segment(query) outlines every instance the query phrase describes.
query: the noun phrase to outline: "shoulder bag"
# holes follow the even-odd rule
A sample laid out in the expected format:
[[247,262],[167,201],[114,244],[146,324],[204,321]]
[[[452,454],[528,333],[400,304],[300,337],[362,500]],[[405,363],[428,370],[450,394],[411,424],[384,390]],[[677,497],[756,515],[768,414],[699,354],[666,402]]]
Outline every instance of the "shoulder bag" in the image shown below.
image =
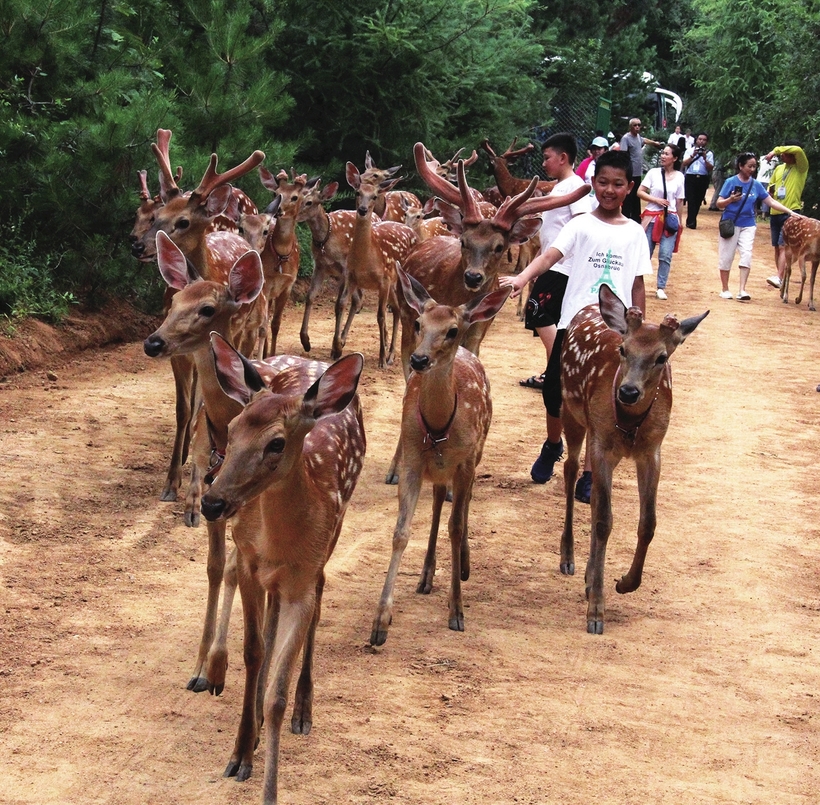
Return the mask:
[[719,222],[719,233],[722,238],[727,239],[733,237],[735,230],[735,221],[743,209],[753,185],[754,179],[752,179],[747,190],[742,203],[739,208],[731,218],[722,218]]

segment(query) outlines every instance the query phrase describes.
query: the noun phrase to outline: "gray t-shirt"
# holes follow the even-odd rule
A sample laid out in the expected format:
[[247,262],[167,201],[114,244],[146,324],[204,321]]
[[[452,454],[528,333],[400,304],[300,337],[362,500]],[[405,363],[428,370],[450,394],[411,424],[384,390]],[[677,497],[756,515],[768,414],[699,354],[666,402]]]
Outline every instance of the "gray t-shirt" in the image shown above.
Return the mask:
[[620,150],[628,152],[631,160],[632,166],[633,179],[639,181],[643,174],[643,159],[642,155],[643,139],[640,134],[634,135],[627,133],[621,138],[620,145]]

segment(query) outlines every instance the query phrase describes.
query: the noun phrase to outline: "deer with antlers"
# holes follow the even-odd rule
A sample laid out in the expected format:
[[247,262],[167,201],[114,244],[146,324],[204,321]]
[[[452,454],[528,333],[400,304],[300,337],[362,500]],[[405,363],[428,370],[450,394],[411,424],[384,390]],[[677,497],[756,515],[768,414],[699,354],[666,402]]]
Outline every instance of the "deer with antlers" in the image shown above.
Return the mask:
[[798,261],[801,272],[801,282],[800,289],[794,301],[799,305],[802,300],[807,276],[806,267],[806,261],[810,259],[812,266],[811,271],[808,307],[809,311],[815,311],[814,296],[815,281],[820,261],[820,221],[805,217],[789,216],[782,229],[784,243],[786,250],[786,265],[783,281],[781,285],[781,297],[784,303],[788,303],[788,294],[793,262]]
[[[224,281],[204,279],[198,275],[181,250],[163,230],[156,235],[159,270],[168,286],[176,291],[165,319],[159,328],[144,341],[144,351],[151,357],[189,357],[195,365],[204,403],[204,421],[200,433],[210,441],[208,471],[209,477],[218,472],[227,442],[228,425],[241,409],[236,403],[225,397],[217,381],[210,350],[210,332],[216,332],[231,340],[240,322],[246,322],[246,330],[256,333],[266,313],[266,303],[262,290],[264,281],[260,256],[245,245],[245,252],[235,262]],[[187,687],[196,693],[207,690],[217,694],[223,689],[227,664],[227,628],[236,580],[233,562],[226,567],[225,524],[208,522],[208,595],[204,625],[195,668]],[[252,518],[247,524],[241,518],[233,523],[234,542],[242,538],[244,528],[255,534]],[[226,592],[223,604],[223,617],[217,631],[217,608],[224,575]],[[192,484],[199,488],[203,465],[195,461]]]
[[452,560],[448,623],[451,630],[465,631],[461,583],[469,578],[468,514],[476,468],[480,462],[492,415],[492,404],[488,379],[478,358],[459,345],[470,325],[494,317],[508,298],[509,288],[474,297],[464,305],[454,306],[436,303],[417,280],[397,268],[404,299],[417,313],[415,347],[410,359],[411,369],[402,406],[399,495],[399,514],[394,532],[392,556],[371,632],[370,643],[375,646],[385,643],[392,618],[393,590],[402,556],[408,542],[422,483],[426,479],[433,483],[433,516],[427,551],[417,593],[431,593],[436,564],[436,542],[442,506],[450,484],[453,491],[453,503],[449,526]]
[[[247,173],[262,162],[265,153],[257,150],[241,164],[221,174],[216,173],[217,156],[212,154],[209,166],[198,187],[189,195],[182,192],[177,183],[182,169],[172,172],[169,154],[171,131],[159,129],[152,150],[159,166],[162,204],[153,208],[151,225],[132,244],[132,254],[143,263],[155,260],[157,232],[163,231],[174,240],[202,277],[218,281],[225,281],[235,261],[247,251],[247,244],[236,232],[212,231],[213,219],[224,212],[233,197],[230,181]],[[187,457],[192,418],[196,405],[196,397],[193,364],[185,357],[176,357],[172,362],[175,384],[176,406],[176,431],[171,461],[161,497],[163,501],[176,501],[182,478],[182,467]],[[197,525],[199,516],[191,501],[198,497],[198,491],[191,490],[186,502],[185,519],[187,525]],[[165,297],[167,311],[173,291],[169,290]]]
[[[361,174],[353,163],[347,162],[346,173],[348,182],[356,191],[356,213],[347,264],[347,284],[351,293],[357,289],[378,291],[378,305],[377,318],[380,336],[379,369],[392,364],[399,321],[399,309],[396,293],[395,264],[403,262],[409,250],[416,242],[415,232],[399,222],[374,220],[375,203],[401,179],[390,178],[377,181]],[[337,315],[331,358],[340,357],[345,342],[341,328],[341,320]],[[393,323],[391,339],[388,348],[386,319],[388,304],[392,309]],[[344,331],[348,330],[355,311],[352,305]],[[391,177],[401,166],[389,169]]]
[[667,314],[659,326],[644,322],[640,307],[627,308],[607,284],[600,285],[598,305],[586,306],[572,320],[565,334],[561,355],[562,408],[561,418],[567,441],[567,455],[564,467],[566,510],[561,543],[560,571],[567,576],[575,573],[573,526],[574,488],[579,466],[579,456],[585,437],[593,471],[591,502],[591,542],[585,577],[587,597],[587,631],[592,634],[603,634],[605,609],[603,583],[606,546],[612,527],[612,478],[614,469],[624,457],[636,461],[640,503],[637,546],[630,570],[616,584],[617,593],[629,593],[640,587],[647,550],[655,532],[657,490],[660,473],[661,445],[671,419],[672,385],[669,357],[709,313],[679,321]]
[[[304,651],[291,722],[292,733],[307,734],[311,731],[313,690],[312,662],[325,578],[324,569],[338,539],[347,507],[362,467],[366,447],[361,408],[355,392],[364,361],[359,353],[346,356],[331,366],[299,358],[289,358],[291,366],[279,372],[266,384],[257,369],[218,336],[212,336],[214,370],[227,399],[243,409],[231,424],[224,464],[201,505],[208,520],[221,523],[250,509],[262,517],[258,540],[239,539],[240,586],[245,621],[244,648],[246,675],[242,714],[234,748],[224,775],[244,780],[250,776],[262,721],[265,728],[264,803],[276,803],[280,736],[292,677],[300,651]],[[264,651],[262,636],[263,610],[260,589],[268,592]],[[265,669],[270,665],[269,680],[265,691]]]
[[[520,156],[535,150],[535,146],[530,142],[523,148],[514,150],[518,138],[515,138],[509,148],[501,155],[497,155],[490,145],[489,140],[485,138],[481,144],[481,148],[488,154],[495,179],[498,192],[498,198],[502,201],[506,198],[516,195],[522,192],[528,187],[531,180],[515,177],[511,174],[508,164]],[[555,185],[555,181],[538,180],[535,190],[545,195],[549,194]],[[487,200],[493,201],[493,197]]]

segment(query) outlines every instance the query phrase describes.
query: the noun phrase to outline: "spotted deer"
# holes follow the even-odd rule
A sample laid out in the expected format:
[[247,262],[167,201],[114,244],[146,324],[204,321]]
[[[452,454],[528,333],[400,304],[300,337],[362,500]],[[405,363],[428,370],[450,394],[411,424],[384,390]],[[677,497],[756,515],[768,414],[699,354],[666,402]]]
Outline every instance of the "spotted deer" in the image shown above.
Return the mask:
[[801,282],[800,289],[794,301],[797,305],[801,304],[806,281],[806,261],[810,259],[812,266],[811,270],[808,309],[812,311],[816,310],[814,299],[814,290],[817,271],[820,264],[820,221],[811,218],[790,216],[783,226],[782,230],[784,243],[786,250],[786,267],[781,288],[781,297],[784,303],[788,303],[788,296],[792,267],[795,261],[799,262],[801,273]]
[[[481,148],[488,154],[495,179],[498,192],[496,199],[500,201],[523,192],[528,186],[531,180],[522,178],[514,177],[509,170],[509,163],[522,155],[532,151],[536,148],[532,143],[528,143],[524,148],[513,150],[518,139],[515,138],[509,148],[502,155],[497,155],[490,145],[489,140],[485,138],[481,144]],[[550,180],[539,180],[536,186],[536,191],[544,195],[549,194],[557,182]],[[494,198],[489,198],[494,202]]]
[[420,243],[438,235],[453,236],[453,234],[449,229],[441,216],[427,218],[423,207],[414,205],[402,199],[401,204],[405,214],[403,223],[414,231],[418,242]]
[[[390,189],[377,196],[374,202],[373,212],[381,221],[392,221],[400,223],[404,222],[404,212],[401,204],[402,200],[416,206],[422,206],[418,197],[413,193],[406,191],[397,191]],[[391,189],[400,179],[391,179],[401,167],[400,165],[385,169],[378,168],[371,157],[370,152],[367,150],[365,160],[365,170],[361,175],[362,183],[376,185],[392,180]]]
[[[234,264],[224,281],[205,280],[198,275],[183,253],[163,230],[157,233],[157,252],[159,269],[167,285],[176,291],[164,320],[158,329],[144,341],[144,350],[149,357],[158,358],[188,357],[195,365],[204,404],[204,421],[198,434],[209,440],[210,448],[204,451],[205,467],[197,450],[192,483],[198,491],[204,469],[211,476],[218,472],[227,442],[229,424],[242,408],[223,394],[217,380],[210,349],[210,334],[214,331],[231,340],[237,329],[238,320],[245,320],[250,331],[257,330],[266,313],[261,260],[257,252],[248,249]],[[205,618],[195,667],[187,687],[194,692],[208,690],[217,694],[223,690],[227,665],[227,631],[236,580],[234,561],[226,565],[225,522],[208,522],[208,594]],[[256,527],[251,515],[248,519],[239,518],[232,525],[234,543],[243,538],[244,528],[253,534]],[[217,612],[223,575],[225,579],[223,615],[217,630]]]
[[623,457],[636,461],[640,504],[637,547],[630,570],[616,584],[617,593],[629,593],[640,587],[646,554],[656,527],[656,501],[660,470],[661,445],[669,424],[672,404],[672,383],[669,359],[675,350],[709,313],[679,321],[672,315],[666,315],[659,326],[645,323],[640,308],[627,308],[607,285],[601,285],[598,304],[583,308],[573,319],[566,332],[561,354],[562,409],[561,417],[567,443],[567,454],[564,466],[566,505],[564,528],[561,539],[560,573],[573,576],[575,569],[573,527],[574,489],[579,467],[579,456],[585,437],[592,467],[591,542],[585,577],[587,600],[587,632],[603,635],[605,607],[603,584],[606,547],[612,527],[612,472]]
[[[245,174],[257,166],[264,158],[264,152],[256,151],[244,162],[222,174],[216,172],[217,156],[213,154],[206,172],[197,188],[190,194],[183,193],[177,184],[182,174],[180,167],[175,174],[172,170],[169,156],[170,130],[159,129],[152,149],[160,169],[161,205],[153,206],[150,226],[132,242],[131,254],[142,262],[151,262],[157,258],[156,240],[158,231],[166,233],[182,250],[200,276],[217,281],[225,281],[235,261],[247,251],[247,244],[236,232],[212,231],[213,218],[223,213],[233,197],[230,181]],[[171,361],[175,384],[176,430],[171,460],[160,499],[164,501],[176,501],[182,479],[182,467],[187,458],[193,412],[197,409],[193,363],[180,355]],[[186,501],[185,519],[186,525],[197,525],[199,516]],[[169,309],[173,289],[167,289],[164,309]],[[189,489],[189,499],[198,497],[198,490]]]
[[448,628],[457,631],[465,631],[461,583],[469,578],[468,514],[476,468],[480,462],[492,415],[492,404],[488,379],[478,358],[460,345],[464,333],[472,324],[494,317],[508,298],[509,288],[472,298],[465,304],[454,306],[436,303],[418,281],[398,268],[405,303],[417,312],[414,350],[410,358],[411,371],[403,400],[400,438],[399,511],[393,537],[392,556],[371,632],[370,643],[375,646],[385,643],[392,616],[394,587],[401,559],[408,542],[422,483],[429,480],[433,485],[433,516],[427,551],[417,592],[427,594],[431,593],[436,563],[436,544],[441,512],[448,486],[452,486],[453,502],[449,526],[452,559]]
[[[308,181],[303,194],[301,211],[297,220],[308,224],[312,238],[311,247],[314,265],[314,270],[306,299],[300,335],[300,341],[305,351],[310,352],[309,321],[313,304],[325,281],[329,279],[338,281],[338,289],[335,310],[336,320],[341,320],[347,307],[348,294],[347,273],[347,263],[356,215],[356,210],[339,210],[328,213],[322,203],[332,199],[338,191],[338,182],[332,182],[322,189],[319,177]],[[352,310],[358,313],[362,302],[362,292],[357,288],[351,301]],[[352,319],[351,315],[340,337],[345,344]]]
[[[347,264],[347,284],[351,294],[357,289],[378,291],[378,306],[377,317],[380,339],[378,368],[392,364],[399,321],[399,309],[396,293],[395,264],[403,262],[409,250],[416,242],[415,232],[399,222],[374,220],[375,203],[398,182],[398,177],[375,181],[361,174],[353,163],[347,162],[346,179],[356,193],[356,213]],[[337,316],[331,358],[340,357],[345,342],[341,328],[341,320]],[[392,308],[393,325],[388,347],[386,318],[388,304]],[[345,331],[349,330],[350,322],[356,310],[351,306]],[[391,173],[399,168],[390,168]]]
[[[237,540],[244,619],[245,694],[238,733],[225,774],[243,781],[250,776],[261,724],[265,723],[263,803],[276,803],[280,737],[291,681],[300,651],[304,652],[291,721],[291,732],[306,735],[311,731],[313,694],[312,659],[325,579],[325,566],[339,537],[346,510],[362,467],[366,446],[361,408],[355,391],[364,361],[359,353],[346,356],[331,366],[299,358],[287,358],[292,363],[265,384],[257,369],[216,334],[212,336],[214,369],[225,396],[242,409],[230,426],[224,464],[202,503],[206,519],[221,523],[251,508],[262,518],[258,538]],[[263,646],[263,589],[268,597]],[[269,663],[269,681],[264,680]]]

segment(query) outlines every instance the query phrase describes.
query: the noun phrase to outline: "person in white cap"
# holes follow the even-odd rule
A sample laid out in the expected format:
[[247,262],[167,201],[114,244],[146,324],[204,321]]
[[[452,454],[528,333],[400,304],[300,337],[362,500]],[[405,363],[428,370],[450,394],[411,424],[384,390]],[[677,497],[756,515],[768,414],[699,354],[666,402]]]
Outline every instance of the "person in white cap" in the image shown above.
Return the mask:
[[590,198],[591,210],[597,206],[597,200],[592,189],[592,181],[595,171],[595,164],[599,156],[608,150],[609,144],[606,138],[602,136],[596,136],[591,142],[588,148],[589,156],[581,162],[575,172],[586,184],[590,186]]

